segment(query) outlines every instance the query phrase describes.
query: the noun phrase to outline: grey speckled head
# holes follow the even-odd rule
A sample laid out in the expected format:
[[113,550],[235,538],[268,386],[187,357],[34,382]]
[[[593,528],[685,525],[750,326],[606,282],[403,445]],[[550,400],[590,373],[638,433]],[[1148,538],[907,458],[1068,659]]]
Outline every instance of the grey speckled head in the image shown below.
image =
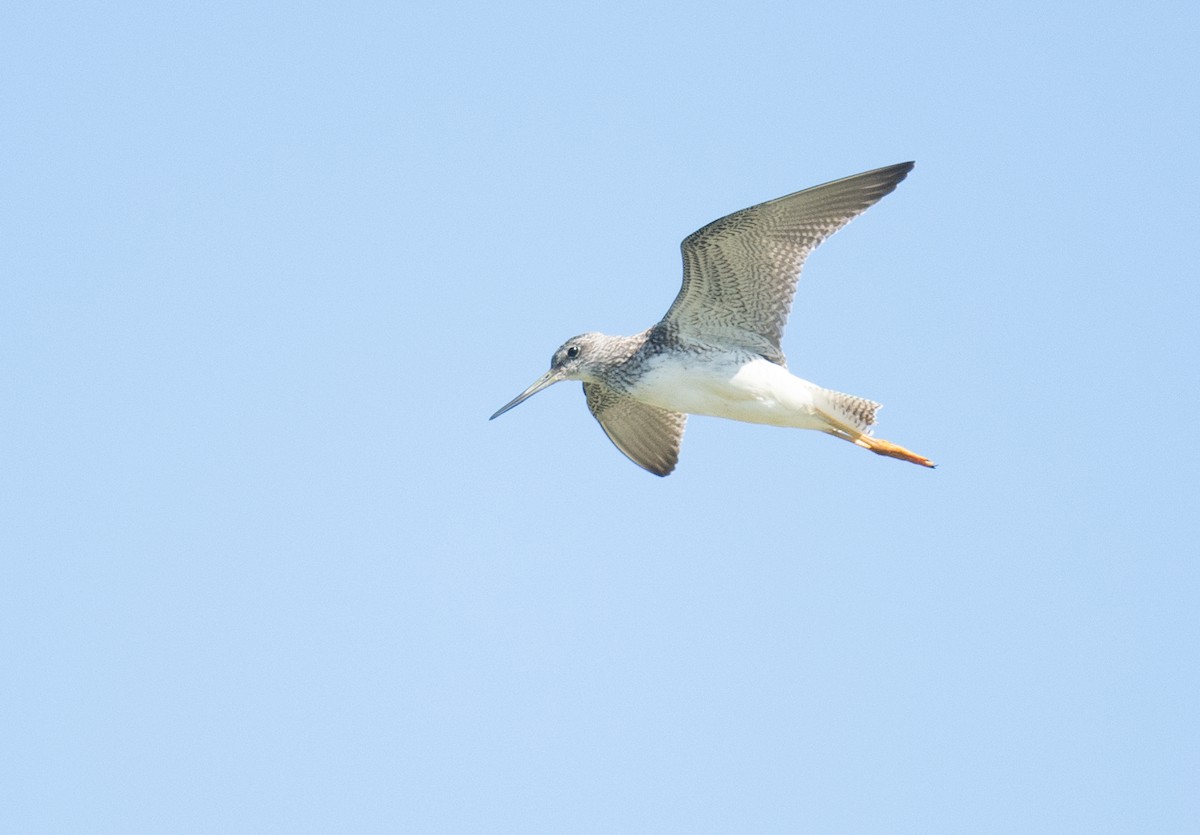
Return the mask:
[[520,404],[535,394],[555,383],[566,380],[576,380],[586,382],[603,382],[613,369],[629,358],[644,340],[644,335],[640,337],[609,336],[592,331],[570,338],[553,353],[550,369],[518,396],[495,412],[489,419],[494,419]]

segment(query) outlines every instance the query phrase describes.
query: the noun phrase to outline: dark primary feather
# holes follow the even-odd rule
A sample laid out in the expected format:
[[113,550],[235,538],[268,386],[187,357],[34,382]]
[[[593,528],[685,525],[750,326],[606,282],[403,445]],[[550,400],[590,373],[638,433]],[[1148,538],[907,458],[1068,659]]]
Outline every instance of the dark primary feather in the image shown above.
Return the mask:
[[741,345],[781,365],[786,363],[780,343],[804,260],[820,243],[890,192],[902,181],[915,164],[907,162],[848,177],[747,208],[714,221],[687,237],[681,244],[684,266],[683,286],[659,326],[683,337],[693,335]]

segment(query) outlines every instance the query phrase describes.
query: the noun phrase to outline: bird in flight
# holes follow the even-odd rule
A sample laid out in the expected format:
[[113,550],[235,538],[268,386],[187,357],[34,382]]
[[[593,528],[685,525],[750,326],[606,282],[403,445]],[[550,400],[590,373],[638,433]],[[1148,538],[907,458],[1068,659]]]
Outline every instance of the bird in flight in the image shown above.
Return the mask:
[[789,373],[780,343],[804,261],[820,243],[896,188],[915,165],[910,161],[851,176],[768,201],[720,218],[688,236],[682,243],[683,287],[660,322],[633,337],[587,333],[571,338],[554,352],[549,370],[489,418],[494,419],[550,385],[565,380],[581,380],[589,410],[618,449],[641,468],[661,477],[671,473],[676,465],[688,413],[777,426],[818,430],[878,454],[933,468],[933,462],[894,443],[870,436],[880,403],[820,387]]

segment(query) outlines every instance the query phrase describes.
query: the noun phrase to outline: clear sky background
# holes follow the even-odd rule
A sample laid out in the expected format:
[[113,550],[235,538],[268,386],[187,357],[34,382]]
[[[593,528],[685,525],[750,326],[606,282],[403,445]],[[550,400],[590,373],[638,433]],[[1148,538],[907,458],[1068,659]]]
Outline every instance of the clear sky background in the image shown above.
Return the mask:
[[[7,832],[1200,832],[1200,599],[1197,425],[1198,15],[1194,4],[412,3],[13,4],[2,14],[0,47],[0,830]],[[815,184],[913,158],[909,180],[810,258],[784,345],[797,375],[885,403],[878,433],[940,462],[931,472],[812,433],[692,418],[676,474],[659,480],[623,459],[589,415],[577,384],[558,385],[491,424],[486,418],[544,371],[557,345],[582,330],[632,334],[659,319],[679,288],[679,240],[717,216]]]

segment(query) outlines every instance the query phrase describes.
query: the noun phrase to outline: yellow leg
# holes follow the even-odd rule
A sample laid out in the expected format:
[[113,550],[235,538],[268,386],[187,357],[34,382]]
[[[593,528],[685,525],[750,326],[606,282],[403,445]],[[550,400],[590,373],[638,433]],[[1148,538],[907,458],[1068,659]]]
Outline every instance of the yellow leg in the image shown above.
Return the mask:
[[818,410],[818,414],[831,426],[829,433],[883,456],[892,457],[930,468],[937,467],[932,461],[905,448],[891,442],[865,435],[851,427],[833,418],[823,411]]
[[863,436],[852,441],[857,445],[878,454],[903,460],[931,468],[937,467],[932,461],[905,448],[888,441],[867,436]]

